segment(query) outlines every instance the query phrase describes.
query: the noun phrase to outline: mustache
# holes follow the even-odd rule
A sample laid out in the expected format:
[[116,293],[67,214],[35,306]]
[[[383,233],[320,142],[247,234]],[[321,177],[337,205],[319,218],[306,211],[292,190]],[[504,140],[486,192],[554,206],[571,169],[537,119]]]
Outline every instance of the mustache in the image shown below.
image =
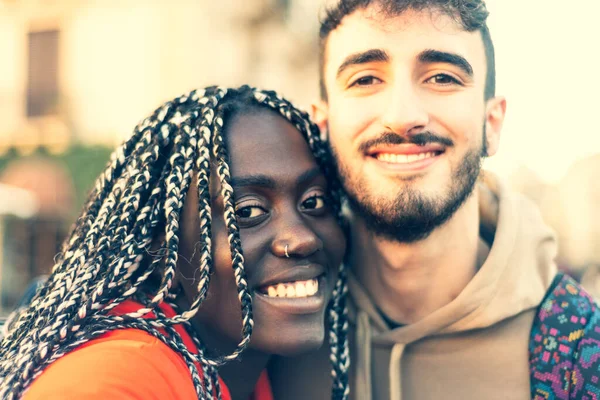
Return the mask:
[[381,145],[410,144],[421,146],[435,143],[450,147],[454,146],[454,142],[448,138],[440,136],[428,131],[408,136],[403,136],[390,132],[385,132],[378,138],[369,140],[361,144],[359,148],[362,152],[367,152],[370,148]]

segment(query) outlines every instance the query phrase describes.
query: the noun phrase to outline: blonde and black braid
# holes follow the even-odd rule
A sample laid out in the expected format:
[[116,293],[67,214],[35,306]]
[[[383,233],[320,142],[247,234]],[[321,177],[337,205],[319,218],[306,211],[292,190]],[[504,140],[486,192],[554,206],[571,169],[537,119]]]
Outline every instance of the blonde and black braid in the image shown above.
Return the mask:
[[[28,307],[17,315],[0,345],[0,399],[17,399],[47,366],[80,345],[112,330],[128,328],[140,329],[158,338],[182,356],[187,364],[200,399],[221,399],[216,369],[224,363],[236,359],[249,343],[253,328],[252,303],[245,276],[243,252],[235,212],[227,152],[223,135],[223,122],[242,107],[266,107],[282,115],[301,132],[330,183],[334,207],[339,216],[340,191],[326,145],[321,139],[317,127],[309,121],[307,115],[273,92],[243,86],[237,89],[213,87],[191,92],[166,103],[138,124],[130,137],[114,151],[105,170],[98,179],[81,216],[57,258],[50,277]],[[205,356],[204,347],[192,330],[189,321],[197,312],[207,293],[212,268],[211,249],[211,211],[209,187],[211,165],[216,165],[215,171],[220,182],[233,269],[243,316],[242,338],[233,353],[216,358]],[[179,238],[179,223],[185,198],[196,175],[201,238],[198,293],[188,310],[182,310],[170,319],[157,306],[162,302],[170,302],[175,295],[172,285],[178,258]],[[344,268],[340,266],[339,275],[328,311],[333,386],[332,399],[348,398],[348,372],[349,362],[347,332],[348,328],[345,304],[346,278]],[[173,327],[181,323],[194,339],[199,350],[197,354],[190,353]],[[139,310],[122,315],[115,315],[109,311],[129,298],[143,305]],[[160,255],[149,252],[153,241],[164,234]],[[150,290],[150,277],[160,272],[161,281]],[[203,368],[197,371],[196,362]]]

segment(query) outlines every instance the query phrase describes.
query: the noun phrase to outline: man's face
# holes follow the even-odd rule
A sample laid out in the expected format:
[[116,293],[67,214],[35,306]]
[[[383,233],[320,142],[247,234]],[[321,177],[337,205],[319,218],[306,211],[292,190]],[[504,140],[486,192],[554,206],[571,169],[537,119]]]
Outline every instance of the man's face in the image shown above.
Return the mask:
[[505,107],[504,99],[496,98],[486,102],[484,98],[486,63],[483,43],[479,32],[466,32],[450,17],[439,13],[407,11],[396,17],[385,18],[368,8],[347,16],[329,36],[325,54],[324,77],[329,101],[316,106],[315,118],[321,126],[328,126],[329,139],[338,164],[338,169],[352,206],[375,233],[403,242],[411,242],[422,239],[452,216],[472,192],[480,170],[481,156],[495,154]]

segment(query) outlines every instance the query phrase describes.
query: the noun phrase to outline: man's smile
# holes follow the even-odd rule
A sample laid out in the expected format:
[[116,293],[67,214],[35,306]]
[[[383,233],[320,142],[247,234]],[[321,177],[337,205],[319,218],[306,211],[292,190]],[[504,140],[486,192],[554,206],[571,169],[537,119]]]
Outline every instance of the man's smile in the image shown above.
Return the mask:
[[375,146],[367,151],[366,155],[370,159],[375,161],[378,166],[397,171],[418,171],[426,168],[437,161],[441,155],[445,153],[445,146],[436,143],[425,145],[406,144],[394,145],[385,145]]

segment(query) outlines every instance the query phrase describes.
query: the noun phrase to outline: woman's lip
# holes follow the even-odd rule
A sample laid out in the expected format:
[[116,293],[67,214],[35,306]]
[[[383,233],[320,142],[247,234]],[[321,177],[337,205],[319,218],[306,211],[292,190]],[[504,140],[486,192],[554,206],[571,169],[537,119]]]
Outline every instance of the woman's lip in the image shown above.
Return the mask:
[[318,278],[326,273],[327,269],[321,264],[312,263],[308,264],[304,264],[289,266],[276,272],[262,278],[258,284],[253,286],[256,288],[262,288],[275,285],[282,283],[289,283],[299,281],[304,281]]

